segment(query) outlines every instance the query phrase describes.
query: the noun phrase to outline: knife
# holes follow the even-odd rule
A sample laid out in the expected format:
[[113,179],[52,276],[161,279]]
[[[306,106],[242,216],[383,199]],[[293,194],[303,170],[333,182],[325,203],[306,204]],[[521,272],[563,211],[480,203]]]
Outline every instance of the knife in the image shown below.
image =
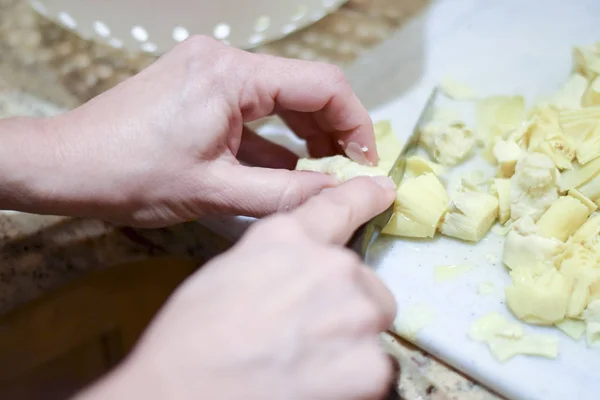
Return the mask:
[[[397,187],[399,186],[404,177],[407,157],[415,153],[419,146],[421,135],[421,126],[425,121],[429,120],[434,109],[434,105],[438,90],[437,85],[431,92],[407,142],[404,146],[394,163],[388,175],[393,180]],[[346,246],[354,251],[365,261],[369,247],[389,222],[393,214],[394,208],[393,204],[384,211],[362,226],[356,231]],[[404,400],[396,388],[397,381],[398,383],[400,371],[393,358],[391,361],[394,366],[395,374],[394,381],[387,392],[383,400]]]
[[[434,108],[435,101],[438,91],[437,85],[431,92],[407,142],[402,149],[389,172],[388,176],[393,180],[397,187],[399,186],[404,177],[407,157],[415,153],[419,146],[421,135],[421,125],[431,118]],[[363,261],[366,259],[368,248],[379,235],[383,229],[389,222],[393,214],[394,208],[393,204],[386,210],[358,228],[347,244],[348,248],[354,251],[361,257]]]

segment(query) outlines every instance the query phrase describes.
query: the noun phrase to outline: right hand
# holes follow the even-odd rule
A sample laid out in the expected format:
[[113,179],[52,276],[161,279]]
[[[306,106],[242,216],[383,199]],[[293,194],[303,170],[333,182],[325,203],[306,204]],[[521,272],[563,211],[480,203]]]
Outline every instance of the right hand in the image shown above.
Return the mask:
[[[355,254],[341,247],[357,227],[389,206],[395,197],[394,185],[385,177],[371,178],[361,177],[324,191],[291,213],[268,218],[255,224],[240,242],[231,251],[209,263],[191,277],[178,289],[146,333],[133,355],[117,373],[104,384],[107,388],[98,398],[122,397],[125,392],[132,398],[221,399],[295,399],[326,400],[379,399],[389,387],[391,375],[390,362],[379,346],[379,334],[390,326],[395,316],[395,300],[390,292],[371,270],[367,268]],[[145,392],[133,388],[140,384]]]

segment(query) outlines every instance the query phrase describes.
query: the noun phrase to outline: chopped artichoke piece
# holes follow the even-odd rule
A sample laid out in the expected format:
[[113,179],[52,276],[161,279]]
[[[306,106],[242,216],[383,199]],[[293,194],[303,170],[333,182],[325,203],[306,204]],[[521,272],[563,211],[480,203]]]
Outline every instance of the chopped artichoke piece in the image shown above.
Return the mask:
[[428,160],[422,157],[416,156],[411,156],[406,159],[406,172],[407,176],[418,176],[428,172],[440,176],[444,174],[445,168],[441,165]]
[[500,361],[503,362],[516,355],[520,354],[550,358],[556,358],[558,351],[558,339],[552,336],[544,335],[525,334],[520,325],[507,321],[504,317],[497,313],[491,313],[476,321],[472,324],[468,335],[474,340],[485,342],[494,356]]
[[528,215],[536,221],[545,211],[558,197],[557,182],[558,176],[558,172],[552,161],[546,155],[539,153],[527,153],[517,162],[515,173],[511,179],[510,193],[511,209],[511,218],[515,219]]
[[577,146],[576,151],[577,159],[580,165],[584,165],[599,157],[600,155],[600,124],[596,124],[594,129],[589,129],[584,133],[582,138]]
[[591,212],[588,207],[579,200],[571,196],[565,196],[560,198],[550,206],[537,222],[537,226],[539,235],[546,238],[555,238],[564,242],[586,221]]
[[503,135],[518,128],[523,121],[525,108],[523,96],[494,96],[479,101],[477,108],[477,133],[489,138]]
[[317,159],[299,159],[295,170],[300,170],[321,172],[332,176],[341,181],[345,181],[358,176],[372,176],[387,175],[387,172],[378,167],[364,166],[354,162],[346,157],[339,155]]
[[588,79],[579,73],[575,73],[570,75],[566,82],[558,92],[552,96],[550,103],[555,107],[559,109],[577,109],[581,107],[582,103],[582,98],[588,87]]
[[600,54],[598,54],[598,50],[593,46],[587,46],[585,47],[581,46],[573,48],[573,59],[576,71],[585,77],[590,80],[595,79],[600,73]]
[[588,107],[593,106],[600,105],[600,78],[596,77],[591,83],[583,95],[581,101],[583,106]]
[[492,194],[494,194],[498,197],[499,205],[499,215],[498,219],[501,224],[505,224],[509,220],[510,216],[510,179],[501,179],[495,179],[491,188]]
[[561,241],[551,238],[545,238],[537,234],[537,228],[531,217],[523,217],[517,221],[507,235],[504,242],[503,257],[503,262],[510,270],[529,268],[529,269],[544,270],[549,266],[553,258],[562,252],[564,245]]
[[566,136],[557,128],[547,128],[546,134],[535,148],[530,147],[530,151],[537,151],[546,155],[550,158],[559,169],[563,170],[572,168],[572,162],[575,158],[576,154],[576,150],[571,139]]
[[472,88],[462,83],[458,82],[449,76],[446,76],[441,79],[440,83],[440,87],[443,92],[449,97],[456,100],[468,100],[473,99],[477,97],[477,92]]
[[579,193],[580,192],[588,198],[594,201],[598,200],[600,197],[600,175],[598,175],[579,188]]
[[510,272],[513,279],[513,284],[505,289],[507,304],[512,312],[520,319],[530,323],[544,325],[551,325],[564,319],[566,314],[572,288],[568,280],[554,269],[548,269],[538,277],[534,277],[525,269],[517,269]]
[[498,139],[494,145],[492,153],[499,165],[499,176],[505,178],[510,178],[514,173],[516,164],[521,156],[523,151],[515,141],[509,140]]
[[589,302],[589,283],[583,280],[576,280],[572,287],[572,292],[570,298],[567,309],[566,316],[571,318],[575,318],[580,316],[588,304]]
[[593,347],[600,347],[600,300],[593,300],[588,306],[584,313],[584,316],[586,324],[586,337],[588,346]]
[[[515,129],[509,134],[507,138],[517,143],[521,148],[527,149],[533,136],[543,136],[540,128],[538,123],[539,119],[538,115],[534,113],[533,117],[527,120],[522,122],[520,126]],[[535,137],[533,141],[537,143],[537,139]]]
[[585,331],[586,327],[584,322],[579,320],[573,319],[565,319],[554,324],[556,327],[568,336],[575,340],[579,340],[583,335]]
[[571,237],[569,240],[569,244],[580,244],[585,246],[588,248],[593,248],[600,234],[600,214],[595,214],[590,217]]
[[460,185],[461,190],[480,191],[478,192],[484,191],[490,181],[490,180],[482,171],[478,170],[473,170],[461,176]]
[[421,133],[421,143],[424,147],[436,161],[445,166],[452,166],[457,164],[467,158],[471,154],[475,141],[473,134],[466,126],[463,122],[452,120],[433,120],[424,126]]
[[436,176],[432,173],[426,173],[415,177],[409,178],[405,178],[398,188],[396,201],[394,210],[394,214],[391,220],[382,232],[386,234],[408,237],[433,237],[441,219],[446,211],[448,201],[448,197],[444,187]]
[[600,106],[594,106],[573,110],[564,110],[560,112],[559,117],[559,121],[561,126],[574,122],[581,121],[598,121],[600,117]]
[[386,120],[382,120],[374,124],[374,130],[378,155],[379,159],[377,167],[387,172],[391,169],[397,157],[400,153],[402,149],[402,145],[393,131],[390,121]]
[[591,213],[597,210],[598,206],[591,200],[580,191],[576,189],[573,189],[569,190],[568,195],[573,197],[577,199],[583,203],[588,209],[590,213]]
[[467,241],[478,242],[488,232],[498,216],[498,200],[495,196],[485,193],[469,191],[458,191],[452,197],[451,204],[442,224],[440,230],[442,234]]
[[595,274],[589,271],[595,268],[599,260],[597,254],[582,244],[576,243],[575,244],[569,243],[565,246],[563,253],[558,256],[555,261],[562,275],[568,277],[574,280],[579,279],[586,279],[591,284],[596,278]]
[[589,182],[600,173],[600,158],[597,158],[584,165],[575,165],[572,170],[564,171],[560,174],[559,184],[561,191],[567,191],[573,188],[578,188]]

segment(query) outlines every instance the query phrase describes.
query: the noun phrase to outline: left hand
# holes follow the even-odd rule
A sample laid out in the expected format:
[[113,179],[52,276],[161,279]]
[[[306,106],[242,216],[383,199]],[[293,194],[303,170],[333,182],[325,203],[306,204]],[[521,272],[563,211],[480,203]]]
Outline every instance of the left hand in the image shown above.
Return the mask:
[[[377,157],[372,124],[368,113],[354,94],[339,68],[327,64],[279,58],[240,51],[207,37],[191,37],[142,72],[77,109],[50,120],[47,124],[54,141],[50,150],[54,157],[42,167],[44,177],[36,194],[46,200],[45,207],[33,211],[99,218],[130,225],[151,227],[172,224],[196,218],[207,213],[241,214],[258,217],[295,207],[323,189],[337,184],[332,178],[319,173],[293,171],[297,158],[291,152],[260,137],[243,125],[276,112],[300,138],[305,139],[311,155],[320,157],[343,152],[362,164],[376,164]],[[257,166],[247,167],[240,164],[237,158]]]

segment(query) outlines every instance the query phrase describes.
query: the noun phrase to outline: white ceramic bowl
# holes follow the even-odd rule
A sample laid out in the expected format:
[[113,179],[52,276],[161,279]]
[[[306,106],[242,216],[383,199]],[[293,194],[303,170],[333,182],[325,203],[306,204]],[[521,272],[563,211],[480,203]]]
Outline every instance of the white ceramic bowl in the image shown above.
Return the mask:
[[178,42],[185,40],[191,34],[211,35],[224,42],[243,49],[248,49],[285,36],[318,20],[341,5],[345,0],[168,0],[31,0],[29,4],[40,13],[54,20],[83,37],[105,42],[117,48],[124,47],[131,50],[138,50],[158,54],[165,52]]

